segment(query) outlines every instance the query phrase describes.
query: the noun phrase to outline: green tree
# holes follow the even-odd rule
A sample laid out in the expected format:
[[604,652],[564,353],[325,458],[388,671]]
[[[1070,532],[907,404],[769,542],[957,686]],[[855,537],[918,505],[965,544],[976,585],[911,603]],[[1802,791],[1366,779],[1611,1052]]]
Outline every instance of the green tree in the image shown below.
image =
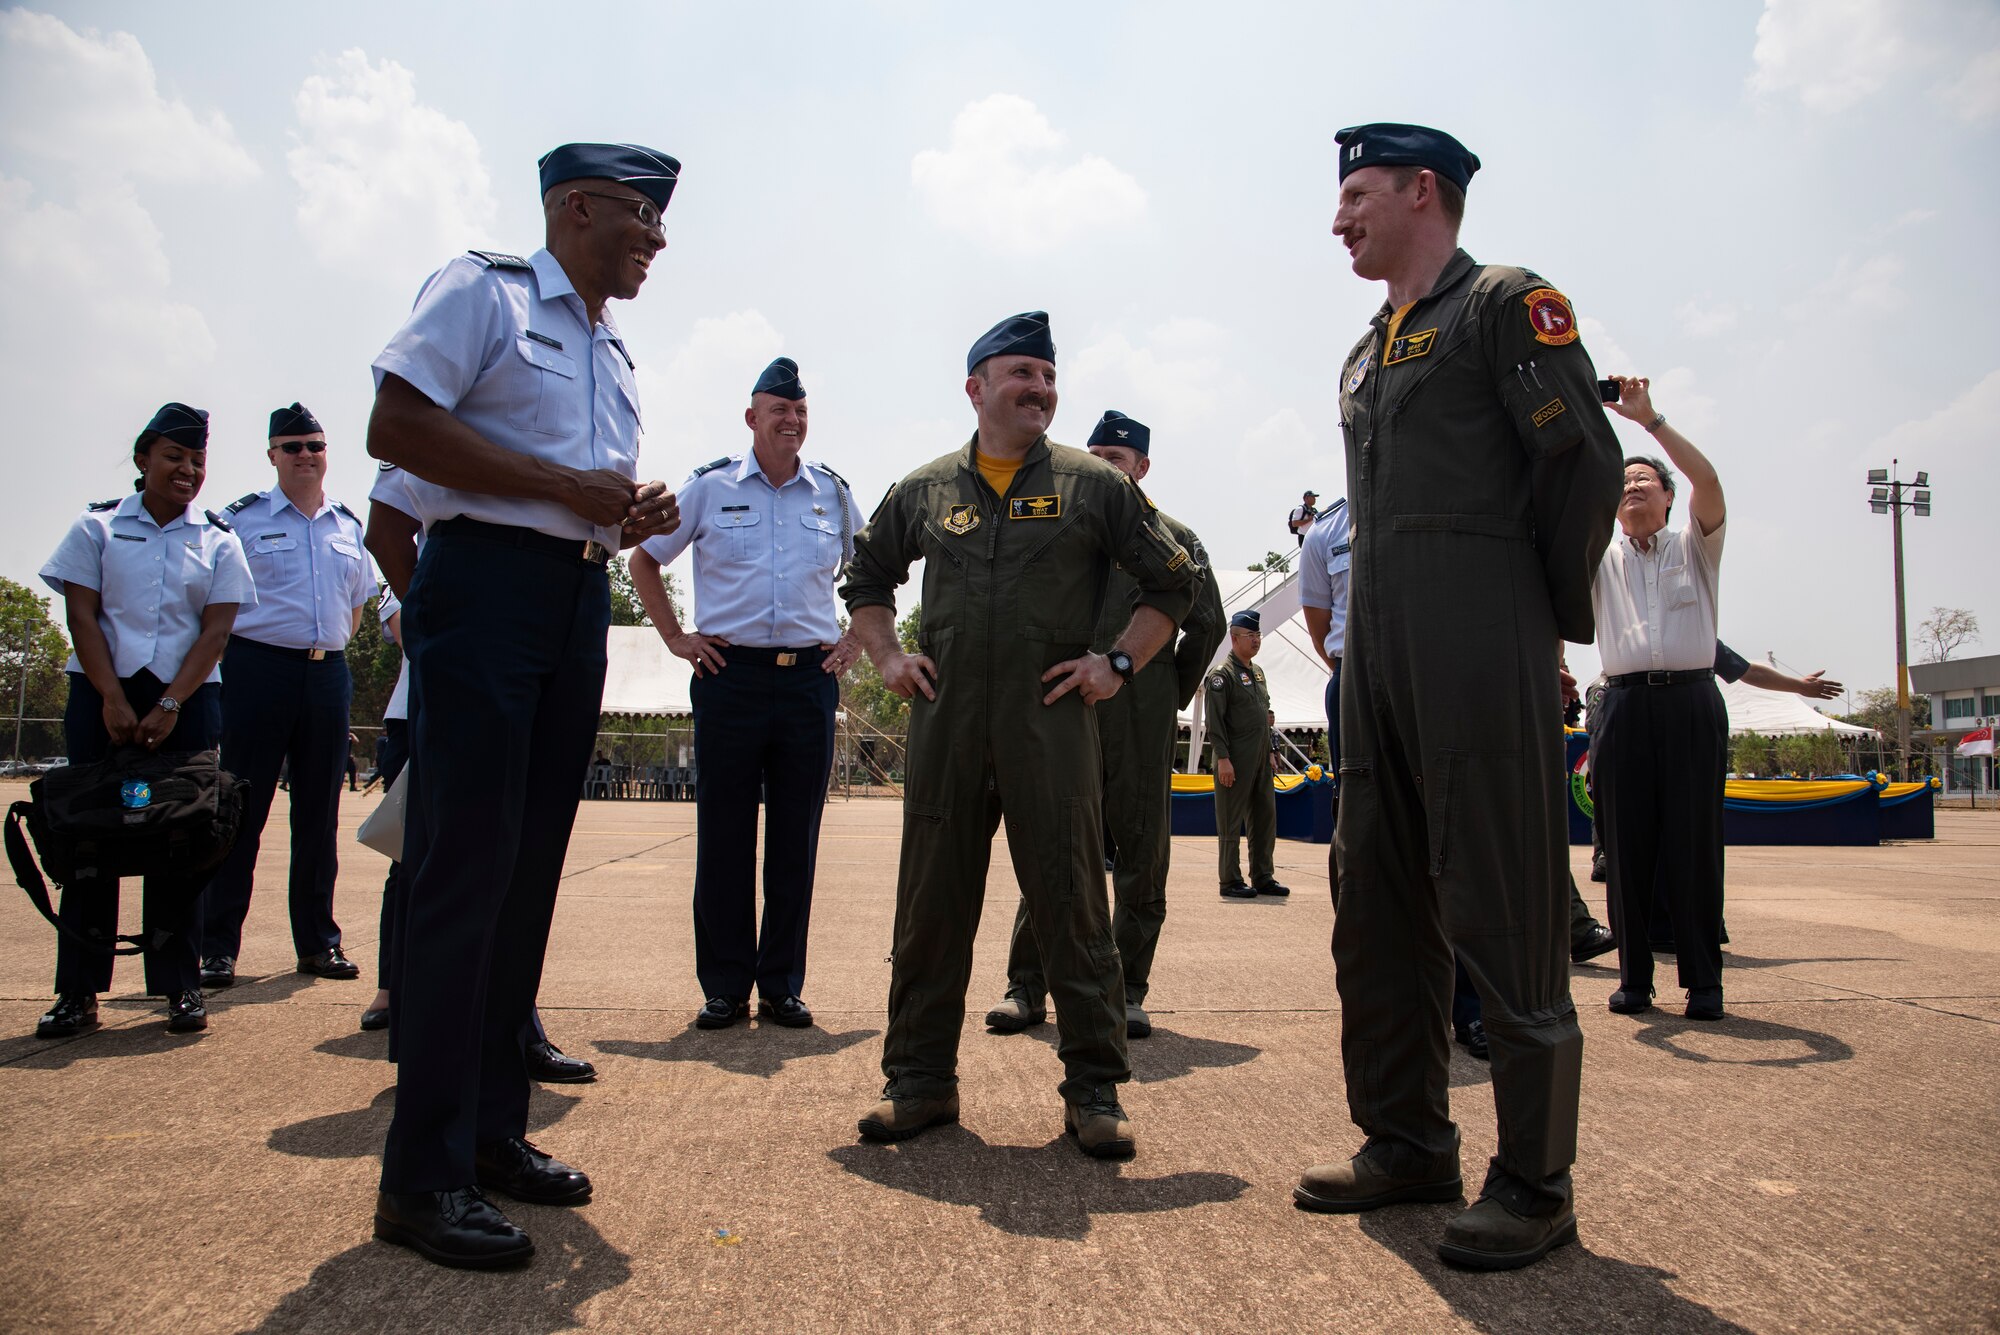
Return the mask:
[[[1865,689],[1855,694],[1860,706],[1851,714],[1843,717],[1843,721],[1877,730],[1893,742],[1897,731],[1896,690],[1892,685]],[[1911,696],[1913,727],[1921,729],[1929,726],[1931,705],[1928,697],[1913,692]]]
[[1768,776],[1772,769],[1771,759],[1772,749],[1771,740],[1753,731],[1739,734],[1732,739],[1731,756],[1731,768],[1734,773],[1743,776]]
[[1258,561],[1253,561],[1248,568],[1253,571],[1263,571],[1275,573],[1286,571],[1291,567],[1295,553],[1275,551],[1267,551],[1265,557]]
[[[362,611],[360,624],[345,653],[353,685],[353,694],[349,710],[351,726],[357,729],[372,729],[379,726],[401,669],[402,655],[400,647],[385,634],[378,614],[380,597],[369,599]],[[357,733],[361,740],[358,759],[362,760],[364,770],[373,754],[373,732],[362,731]]]
[[1931,663],[1947,661],[1963,644],[1978,642],[1980,638],[1978,618],[1970,609],[1936,606],[1918,628],[1917,647],[1922,662]]
[[[611,624],[615,626],[643,626],[652,624],[633,586],[627,556],[621,555],[612,560],[607,567],[610,588],[611,610]],[[671,570],[663,570],[662,574],[669,601],[677,620],[686,621],[685,606],[677,574]]]
[[[0,692],[18,719],[61,719],[67,699],[68,683],[64,669],[71,647],[49,599],[16,582],[0,576]],[[30,724],[18,724],[19,739],[16,751],[15,728],[0,735],[0,743],[17,759],[62,752],[64,747],[59,723]]]

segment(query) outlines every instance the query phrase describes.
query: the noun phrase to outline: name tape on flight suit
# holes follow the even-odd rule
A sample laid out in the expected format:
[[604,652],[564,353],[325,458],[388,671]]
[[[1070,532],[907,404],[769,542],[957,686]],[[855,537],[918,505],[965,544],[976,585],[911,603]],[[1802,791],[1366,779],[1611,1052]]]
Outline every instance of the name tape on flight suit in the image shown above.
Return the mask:
[[1061,499],[1059,495],[1030,497],[1015,497],[1010,500],[1010,520],[1059,518],[1061,511]]
[[1393,340],[1384,361],[1385,367],[1427,355],[1432,349],[1438,330],[1434,328],[1400,336]]

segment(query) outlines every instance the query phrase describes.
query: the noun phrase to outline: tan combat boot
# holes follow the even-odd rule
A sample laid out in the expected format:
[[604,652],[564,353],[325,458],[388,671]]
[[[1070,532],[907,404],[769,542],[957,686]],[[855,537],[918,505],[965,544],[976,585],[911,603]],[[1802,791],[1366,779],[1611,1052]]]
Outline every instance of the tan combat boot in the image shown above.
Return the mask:
[[[1372,1139],[1349,1161],[1317,1165],[1307,1170],[1293,1193],[1296,1206],[1318,1212],[1360,1212],[1400,1203],[1456,1201],[1464,1194],[1457,1154],[1441,1155],[1425,1164],[1412,1155],[1396,1156],[1388,1143]],[[1405,1157],[1411,1162],[1394,1162]]]
[[960,1112],[959,1096],[954,1092],[942,1098],[886,1097],[858,1122],[859,1133],[866,1139],[883,1142],[896,1142],[911,1138],[932,1126],[958,1122]]
[[1106,1159],[1129,1159],[1136,1153],[1136,1138],[1125,1112],[1114,1097],[1083,1104],[1065,1103],[1065,1129],[1077,1142],[1081,1150],[1090,1157]]
[[1016,1033],[1045,1022],[1047,1014],[1045,1006],[1031,1004],[1027,998],[1016,992],[1009,992],[998,1005],[987,1012],[985,1022],[988,1029],[997,1033],[1007,1034]]

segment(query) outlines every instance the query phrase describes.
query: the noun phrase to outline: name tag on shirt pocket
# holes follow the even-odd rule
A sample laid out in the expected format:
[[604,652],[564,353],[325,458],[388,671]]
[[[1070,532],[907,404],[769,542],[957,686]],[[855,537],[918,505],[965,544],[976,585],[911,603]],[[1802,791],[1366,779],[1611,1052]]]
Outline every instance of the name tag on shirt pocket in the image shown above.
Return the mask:
[[517,349],[524,360],[540,369],[571,379],[575,378],[576,368],[574,359],[522,336],[517,338]]

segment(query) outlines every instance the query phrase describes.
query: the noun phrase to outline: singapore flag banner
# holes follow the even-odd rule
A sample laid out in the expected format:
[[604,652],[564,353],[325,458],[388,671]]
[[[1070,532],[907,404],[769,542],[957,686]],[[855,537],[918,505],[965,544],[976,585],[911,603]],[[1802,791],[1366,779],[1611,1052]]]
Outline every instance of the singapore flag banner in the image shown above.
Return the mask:
[[1956,749],[1958,754],[1964,756],[1995,756],[1994,730],[1990,726],[1968,732],[1960,742]]

